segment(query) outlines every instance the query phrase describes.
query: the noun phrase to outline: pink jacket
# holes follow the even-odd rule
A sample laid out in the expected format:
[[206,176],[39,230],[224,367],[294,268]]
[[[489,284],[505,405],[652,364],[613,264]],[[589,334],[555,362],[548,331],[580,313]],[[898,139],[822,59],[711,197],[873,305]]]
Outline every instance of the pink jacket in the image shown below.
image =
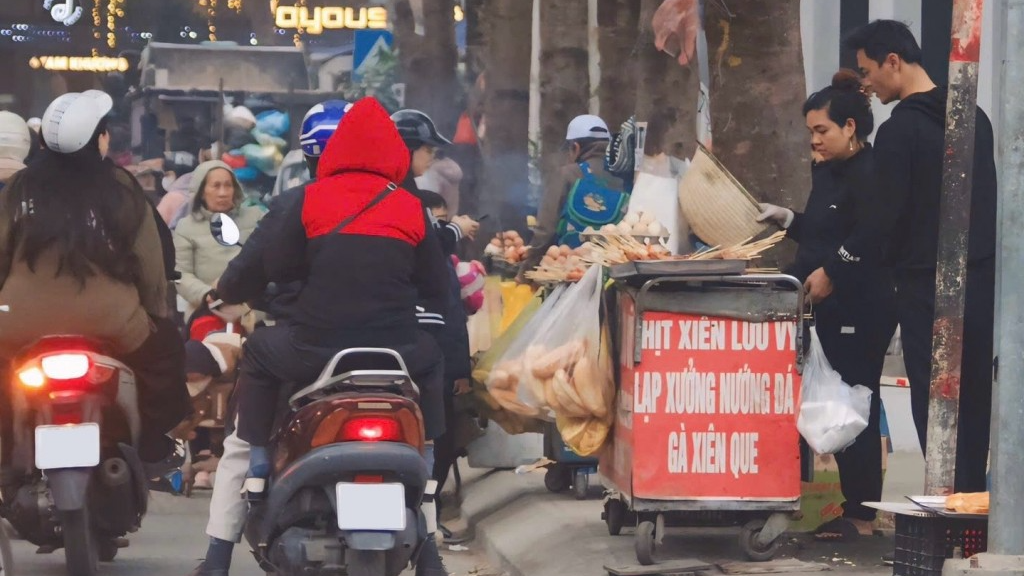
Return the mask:
[[177,178],[160,201],[157,210],[164,221],[169,227],[174,217],[178,214],[182,207],[190,201],[191,197],[190,185],[192,178],[192,173],[188,173]]

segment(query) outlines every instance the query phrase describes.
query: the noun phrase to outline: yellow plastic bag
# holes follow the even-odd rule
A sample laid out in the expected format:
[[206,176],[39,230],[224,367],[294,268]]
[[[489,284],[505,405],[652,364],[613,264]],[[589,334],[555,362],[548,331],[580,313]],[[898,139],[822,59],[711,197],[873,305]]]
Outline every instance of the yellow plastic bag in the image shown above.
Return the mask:
[[508,327],[514,322],[527,305],[534,297],[534,292],[531,286],[524,284],[519,284],[509,281],[500,284],[503,307],[503,312],[499,330],[499,334],[503,334]]

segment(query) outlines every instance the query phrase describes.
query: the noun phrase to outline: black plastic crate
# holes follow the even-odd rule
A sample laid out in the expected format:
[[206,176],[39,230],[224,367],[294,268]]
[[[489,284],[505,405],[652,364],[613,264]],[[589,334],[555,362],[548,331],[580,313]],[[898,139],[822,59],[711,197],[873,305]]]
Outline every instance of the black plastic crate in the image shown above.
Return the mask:
[[959,548],[964,559],[987,550],[987,520],[979,519],[957,519],[938,516],[934,517],[922,517],[896,514],[895,558],[893,568],[893,576],[941,576],[945,560],[954,557],[954,551]]

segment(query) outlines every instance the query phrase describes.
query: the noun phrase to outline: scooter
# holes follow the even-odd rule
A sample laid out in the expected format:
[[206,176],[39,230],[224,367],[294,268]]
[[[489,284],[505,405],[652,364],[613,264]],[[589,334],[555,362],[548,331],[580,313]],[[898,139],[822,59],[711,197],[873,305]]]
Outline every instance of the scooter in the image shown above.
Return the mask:
[[[273,469],[269,480],[247,479],[244,492],[266,496],[252,501],[244,533],[262,570],[282,576],[397,576],[415,563],[424,543],[436,530],[436,510],[433,500],[436,489],[423,457],[425,441],[423,419],[417,401],[419,393],[398,350],[358,348],[339,351],[327,364],[317,379],[288,398],[283,420],[271,444]],[[228,216],[222,215],[211,223],[211,231],[220,242],[238,241],[237,228]]]
[[290,397],[287,414],[273,444],[274,466],[266,499],[252,505],[245,534],[263,570],[283,576],[303,575],[396,576],[413,564],[427,537],[437,529],[433,498],[436,489],[423,460],[424,435],[422,415],[414,398],[419,394],[399,354],[389,349],[347,349],[334,356],[316,381]]
[[136,450],[141,432],[135,377],[131,369],[105,353],[101,345],[79,336],[48,336],[29,346],[15,358],[10,386],[14,420],[12,467],[20,476],[4,495],[4,515],[23,538],[38,546],[41,553],[51,553],[60,548],[65,548],[67,573],[71,576],[96,576],[99,561],[111,562],[121,546],[127,546],[126,533],[137,531],[147,510],[148,490],[145,470]]

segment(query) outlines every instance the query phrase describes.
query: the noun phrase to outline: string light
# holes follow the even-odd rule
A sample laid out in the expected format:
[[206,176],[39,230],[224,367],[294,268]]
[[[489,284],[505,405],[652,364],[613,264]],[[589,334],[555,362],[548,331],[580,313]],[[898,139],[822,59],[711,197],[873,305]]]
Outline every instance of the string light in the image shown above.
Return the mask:
[[116,48],[117,44],[117,37],[116,33],[117,27],[117,19],[124,17],[123,5],[126,0],[108,0],[107,9],[107,44],[109,48]]
[[207,10],[208,18],[209,41],[217,41],[215,21],[216,17],[217,0],[208,0],[208,6]]
[[93,33],[94,39],[98,40],[101,39],[101,35],[100,31],[102,24],[99,1],[97,0],[93,4],[92,12],[93,22]]
[[[293,39],[294,45],[297,47],[301,47],[302,43],[302,36],[305,32],[301,25],[301,19],[299,24],[296,28],[296,32]],[[305,8],[307,4],[306,0],[299,0],[298,5],[301,9]],[[300,13],[303,12],[300,9]]]

